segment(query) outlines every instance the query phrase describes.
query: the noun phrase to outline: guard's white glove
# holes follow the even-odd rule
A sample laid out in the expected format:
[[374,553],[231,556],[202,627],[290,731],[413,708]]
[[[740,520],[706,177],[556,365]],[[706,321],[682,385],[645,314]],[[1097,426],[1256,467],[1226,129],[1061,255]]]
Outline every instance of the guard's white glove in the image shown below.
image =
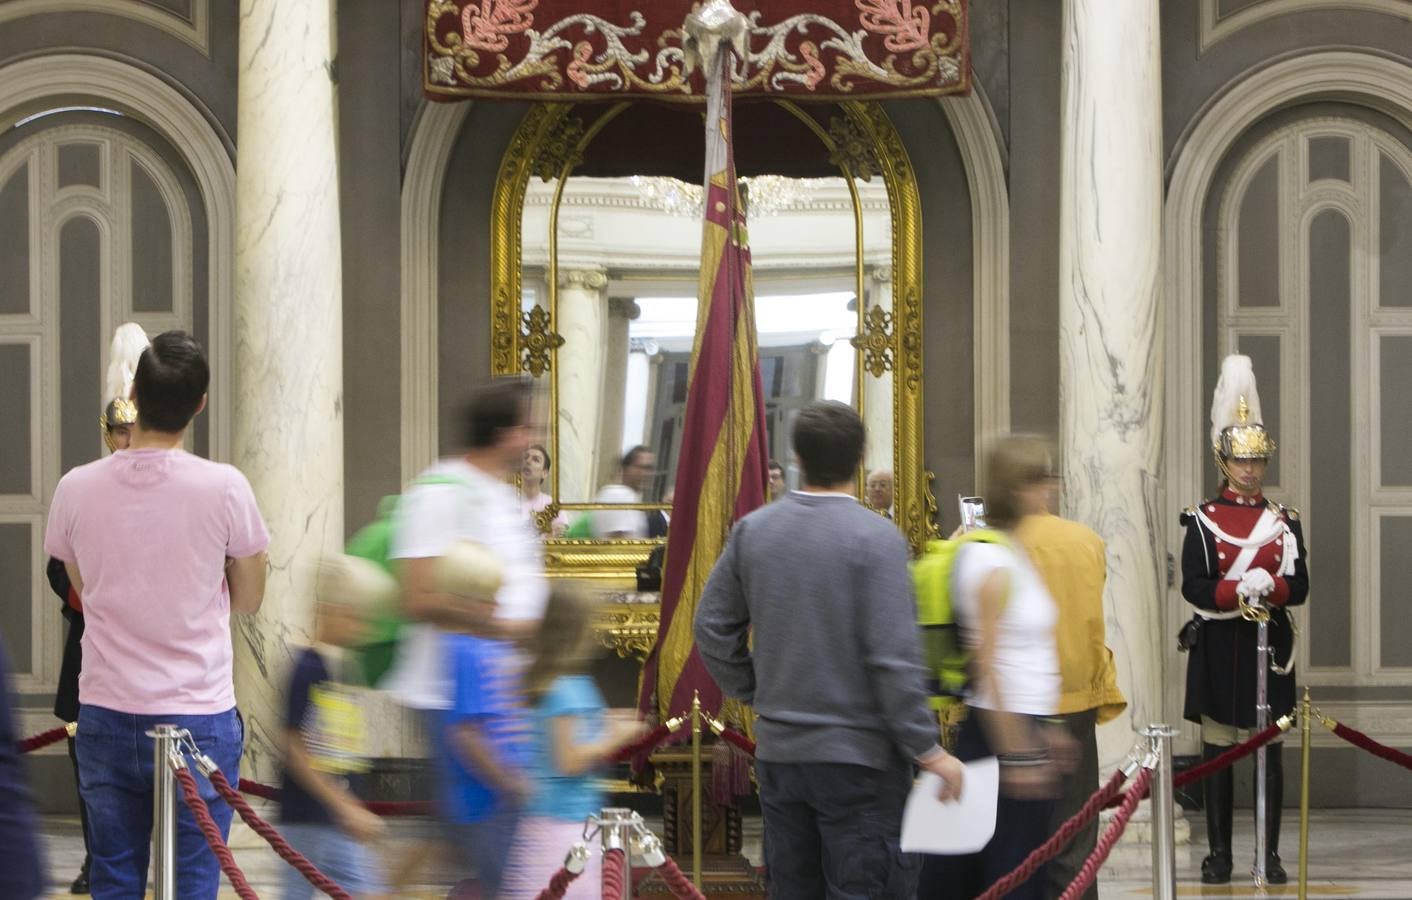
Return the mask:
[[1259,568],[1247,570],[1241,577],[1238,592],[1243,595],[1249,600],[1263,599],[1274,591],[1275,583],[1273,578],[1268,571]]

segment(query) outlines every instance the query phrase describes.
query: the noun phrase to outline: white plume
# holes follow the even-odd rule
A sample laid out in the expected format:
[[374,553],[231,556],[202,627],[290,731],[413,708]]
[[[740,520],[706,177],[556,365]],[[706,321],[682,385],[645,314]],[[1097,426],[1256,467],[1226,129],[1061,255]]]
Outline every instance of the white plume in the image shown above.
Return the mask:
[[1223,360],[1219,377],[1214,391],[1211,412],[1211,446],[1219,446],[1221,431],[1237,423],[1237,413],[1241,397],[1245,398],[1249,412],[1249,423],[1264,425],[1252,362],[1248,356],[1233,354]]
[[104,405],[117,398],[128,399],[139,358],[150,342],[143,328],[135,323],[130,322],[119,326],[114,335],[110,349],[109,363],[105,380]]

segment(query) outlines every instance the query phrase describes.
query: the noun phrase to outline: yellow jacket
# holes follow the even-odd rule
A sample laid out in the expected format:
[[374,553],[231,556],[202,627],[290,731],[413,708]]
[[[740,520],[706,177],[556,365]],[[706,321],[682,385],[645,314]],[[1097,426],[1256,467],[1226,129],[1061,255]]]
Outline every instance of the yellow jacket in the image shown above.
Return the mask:
[[1106,577],[1105,544],[1088,526],[1049,514],[1024,518],[1015,534],[1044,581],[1058,608],[1056,637],[1061,678],[1060,715],[1096,709],[1099,724],[1115,718],[1128,705],[1118,686],[1112,651],[1107,647],[1102,596]]

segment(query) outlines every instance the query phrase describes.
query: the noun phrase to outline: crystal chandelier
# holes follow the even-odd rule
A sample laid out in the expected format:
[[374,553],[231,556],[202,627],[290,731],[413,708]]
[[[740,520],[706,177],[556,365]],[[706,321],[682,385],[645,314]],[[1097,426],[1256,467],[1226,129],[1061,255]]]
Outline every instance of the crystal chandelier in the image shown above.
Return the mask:
[[[738,179],[748,215],[755,217],[772,215],[806,206],[814,195],[815,186],[809,181],[776,175],[763,175]],[[670,214],[691,217],[701,217],[703,208],[703,190],[701,186],[665,176],[630,176],[629,181],[639,191],[645,203]]]

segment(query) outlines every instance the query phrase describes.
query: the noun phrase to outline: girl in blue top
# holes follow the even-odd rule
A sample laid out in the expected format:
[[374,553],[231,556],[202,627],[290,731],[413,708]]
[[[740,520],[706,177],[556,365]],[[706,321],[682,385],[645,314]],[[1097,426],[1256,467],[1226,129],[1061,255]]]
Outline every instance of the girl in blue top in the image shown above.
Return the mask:
[[[588,671],[596,652],[591,623],[595,604],[583,593],[558,585],[552,591],[538,635],[530,647],[534,659],[522,680],[532,725],[526,774],[533,784],[510,856],[500,898],[535,898],[561,866],[569,848],[581,838],[585,818],[602,810],[604,797],[595,780],[600,770],[618,749],[638,739],[646,730],[633,711],[610,711]],[[585,873],[571,884],[566,897],[597,898],[601,892],[599,858],[595,852]]]

